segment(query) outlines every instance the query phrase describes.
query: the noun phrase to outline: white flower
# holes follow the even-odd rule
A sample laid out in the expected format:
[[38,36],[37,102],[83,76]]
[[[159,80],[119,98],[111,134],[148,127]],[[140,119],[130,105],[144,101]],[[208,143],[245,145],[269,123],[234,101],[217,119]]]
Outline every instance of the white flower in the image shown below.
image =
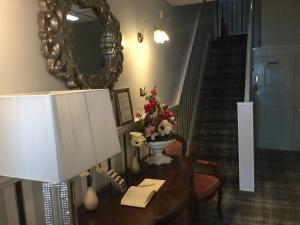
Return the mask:
[[169,135],[172,130],[172,128],[173,128],[171,123],[168,122],[168,120],[163,120],[158,126],[158,131],[161,136]]
[[84,171],[80,173],[80,177],[86,177],[90,175],[90,173],[87,169],[86,171]]
[[146,139],[143,135],[142,137],[132,137],[130,142],[131,142],[132,145],[138,147],[142,146],[144,142]]
[[137,137],[137,138],[141,137],[145,137],[144,136],[141,132],[130,132],[130,135],[133,137]]
[[101,174],[106,172],[107,171],[107,167],[106,166],[101,164],[97,164],[95,168],[95,169],[97,173],[101,173]]

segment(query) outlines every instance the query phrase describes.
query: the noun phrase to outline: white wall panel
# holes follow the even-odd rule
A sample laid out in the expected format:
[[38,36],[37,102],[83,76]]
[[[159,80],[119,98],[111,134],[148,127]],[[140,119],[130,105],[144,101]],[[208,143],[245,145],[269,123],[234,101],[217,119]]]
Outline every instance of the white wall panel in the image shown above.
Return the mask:
[[16,198],[15,189],[14,185],[12,185],[8,187],[4,189],[3,188],[4,196],[4,201],[6,206],[7,220],[7,224],[10,225],[20,225],[18,215]]
[[0,225],[6,225],[8,224],[7,215],[6,204],[5,200],[4,191],[2,190],[0,190]]

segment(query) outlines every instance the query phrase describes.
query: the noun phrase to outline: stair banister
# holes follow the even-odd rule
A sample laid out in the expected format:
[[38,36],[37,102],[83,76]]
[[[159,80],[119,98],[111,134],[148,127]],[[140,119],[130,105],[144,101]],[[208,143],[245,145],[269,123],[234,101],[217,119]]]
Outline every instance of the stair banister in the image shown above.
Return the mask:
[[244,100],[245,102],[249,102],[251,99],[251,86],[252,81],[251,77],[252,73],[252,61],[253,37],[253,33],[254,7],[254,0],[251,0],[250,4],[249,21],[248,25],[247,42],[247,46],[246,65],[245,84],[245,89]]
[[255,179],[254,156],[254,127],[253,102],[251,102],[252,70],[252,58],[253,36],[254,5],[255,0],[251,0],[250,5],[249,24],[248,28],[246,64],[245,83],[244,102],[238,102],[238,140],[239,162],[239,190],[253,192],[255,191]]

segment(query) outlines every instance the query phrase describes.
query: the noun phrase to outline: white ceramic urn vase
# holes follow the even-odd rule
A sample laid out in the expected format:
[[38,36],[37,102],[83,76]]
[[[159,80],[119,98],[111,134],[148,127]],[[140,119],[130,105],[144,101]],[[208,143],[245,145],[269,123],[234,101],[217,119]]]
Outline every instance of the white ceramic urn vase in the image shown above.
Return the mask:
[[171,139],[171,140],[164,141],[150,142],[145,142],[146,147],[150,148],[151,149],[153,154],[147,157],[148,158],[144,161],[147,163],[151,165],[151,164],[158,165],[167,164],[171,163],[172,159],[172,158],[163,154],[163,150],[176,140],[175,139]]
[[134,156],[132,160],[131,166],[130,169],[133,174],[138,174],[140,171],[140,166],[138,161],[137,156]]
[[98,198],[94,188],[92,186],[88,186],[86,194],[84,200],[84,207],[85,205],[86,210],[91,211],[95,210],[98,206]]

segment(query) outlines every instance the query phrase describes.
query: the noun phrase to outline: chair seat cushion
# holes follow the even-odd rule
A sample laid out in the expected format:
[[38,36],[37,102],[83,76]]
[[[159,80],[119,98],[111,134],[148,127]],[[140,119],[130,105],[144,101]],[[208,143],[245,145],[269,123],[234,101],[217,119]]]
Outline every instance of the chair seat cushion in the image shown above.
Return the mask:
[[165,149],[164,153],[169,156],[183,156],[183,146],[181,142],[176,140],[167,147]]
[[216,192],[216,190],[220,185],[221,184],[220,180],[216,177],[211,175],[202,174],[198,173],[200,174],[194,174],[194,190],[198,199],[200,200]]

